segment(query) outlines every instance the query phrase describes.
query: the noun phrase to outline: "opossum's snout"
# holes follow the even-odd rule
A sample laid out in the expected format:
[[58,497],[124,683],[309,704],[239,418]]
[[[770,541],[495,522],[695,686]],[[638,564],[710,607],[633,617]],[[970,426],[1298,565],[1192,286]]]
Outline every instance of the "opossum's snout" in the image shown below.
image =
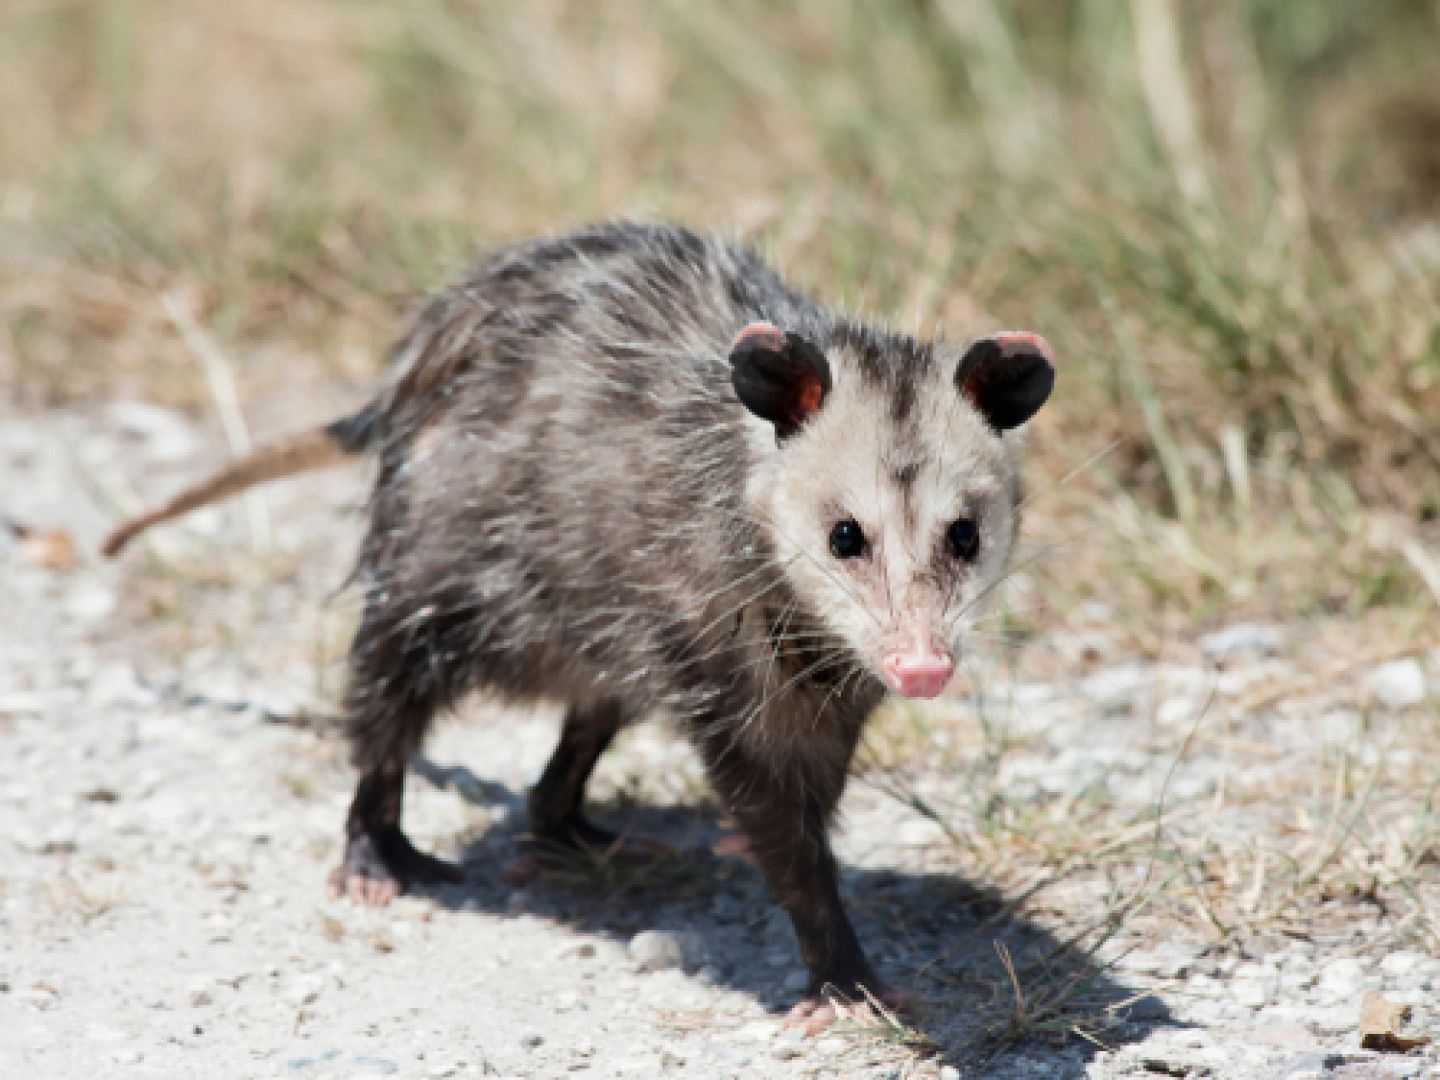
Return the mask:
[[[953,675],[955,663],[950,647],[930,628],[936,624],[935,612],[944,607],[942,598],[916,581],[902,590],[908,601],[895,610],[887,601],[893,590],[879,580],[886,574],[863,528],[849,516],[836,523],[829,532],[829,553],[850,570],[852,598],[868,594],[875,605],[882,595],[887,598],[886,609],[893,620],[877,650],[871,654],[882,680],[894,691],[908,698],[934,698],[944,690]],[[953,534],[961,524],[974,531],[972,522],[960,521],[950,528]],[[972,551],[954,553],[955,558],[970,557]]]
[[948,649],[942,644],[936,642],[923,629],[907,635],[884,653],[881,668],[885,681],[890,688],[904,697],[929,699],[938,696],[948,684],[954,672],[954,660]]

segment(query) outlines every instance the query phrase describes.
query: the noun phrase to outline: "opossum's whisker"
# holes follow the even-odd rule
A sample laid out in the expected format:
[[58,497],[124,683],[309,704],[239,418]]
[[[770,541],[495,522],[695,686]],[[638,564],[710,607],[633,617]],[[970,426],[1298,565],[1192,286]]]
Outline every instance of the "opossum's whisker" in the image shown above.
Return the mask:
[[1060,488],[1068,485],[1073,479],[1092,468],[1119,447],[1129,440],[1128,435],[1116,438],[1054,482],[1043,487],[1038,487],[1026,493],[1025,497],[1016,506],[1017,513],[1022,511],[1040,496],[1053,493]]
[[949,625],[951,629],[971,610],[978,605],[1002,584],[1024,568],[1067,548],[1075,545],[1071,543],[1061,543],[1053,545],[1048,545],[1035,551],[1027,557],[1009,566],[1003,574],[981,591],[967,604],[963,606]]
[[747,729],[772,701],[776,700],[798,683],[826,665],[835,661],[833,657],[822,657],[822,658],[800,670],[779,687],[767,693],[756,706],[752,708],[740,725],[740,729]]

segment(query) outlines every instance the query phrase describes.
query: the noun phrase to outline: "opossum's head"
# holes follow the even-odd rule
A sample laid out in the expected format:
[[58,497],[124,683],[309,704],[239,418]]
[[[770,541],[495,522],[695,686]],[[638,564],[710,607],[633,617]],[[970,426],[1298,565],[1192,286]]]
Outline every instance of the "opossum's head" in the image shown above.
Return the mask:
[[1050,349],[1037,334],[1005,333],[981,339],[962,351],[844,326],[819,343],[763,322],[742,329],[731,348],[732,382],[743,405],[771,426],[747,495],[798,597],[890,688],[907,697],[934,697],[946,687],[974,620],[975,607],[1004,573],[1018,525],[1020,491],[1015,433],[1047,400],[1055,379]]

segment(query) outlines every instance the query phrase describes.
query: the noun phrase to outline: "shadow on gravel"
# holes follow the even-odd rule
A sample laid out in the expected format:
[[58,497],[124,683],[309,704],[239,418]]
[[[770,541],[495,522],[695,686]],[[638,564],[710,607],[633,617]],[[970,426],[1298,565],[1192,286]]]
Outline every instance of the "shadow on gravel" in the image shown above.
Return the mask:
[[[1001,894],[948,873],[846,867],[841,890],[862,941],[880,972],[915,995],[917,1007],[906,1020],[916,1036],[970,1076],[1081,1078],[1100,1045],[1115,1047],[1144,1038],[1155,1027],[1176,1025],[1161,1001],[1121,982],[1053,934],[1009,910]],[[769,897],[756,869],[739,860],[715,856],[711,849],[722,832],[704,809],[597,803],[589,806],[596,821],[638,837],[664,841],[674,852],[643,863],[568,855],[547,860],[543,871],[518,888],[505,878],[523,843],[523,794],[477,776],[463,766],[440,766],[420,758],[411,772],[482,806],[510,809],[495,827],[466,845],[462,853],[466,884],[416,890],[444,907],[509,916],[521,911],[568,923],[580,934],[599,935],[624,945],[640,930],[665,930],[680,937],[691,976],[751,994],[774,1013],[782,1013],[798,999],[803,970],[787,919]],[[1025,1002],[1017,1008],[1017,982]]]

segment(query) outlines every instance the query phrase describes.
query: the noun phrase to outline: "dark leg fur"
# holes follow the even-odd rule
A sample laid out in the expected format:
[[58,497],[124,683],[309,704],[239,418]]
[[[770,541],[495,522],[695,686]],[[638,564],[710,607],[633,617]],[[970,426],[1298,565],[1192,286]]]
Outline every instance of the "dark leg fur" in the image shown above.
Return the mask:
[[608,700],[594,705],[569,707],[563,722],[560,739],[547,767],[529,796],[530,842],[506,872],[506,880],[517,886],[524,886],[544,872],[548,855],[576,853],[606,861],[649,862],[672,853],[663,843],[621,836],[588,820],[581,809],[585,785],[599,757],[628,717],[621,703]]
[[354,759],[362,772],[346,823],[346,846],[342,862],[329,876],[330,893],[365,905],[383,906],[411,885],[462,881],[464,873],[457,867],[416,850],[400,828],[406,764],[421,742],[435,711],[453,695],[445,673],[436,666],[436,657],[445,655],[444,627],[404,619],[404,613],[383,608],[373,596],[350,651],[350,687],[346,701],[346,722]]
[[572,706],[566,711],[558,744],[540,779],[530,793],[528,802],[531,834],[543,845],[585,848],[608,847],[616,842],[617,835],[588,821],[580,810],[585,786],[599,757],[611,742],[625,719],[623,708],[613,700],[590,706]]
[[362,775],[347,819],[345,852],[341,863],[330,875],[329,886],[332,896],[345,896],[355,903],[370,906],[384,906],[405,889],[416,884],[456,883],[463,880],[463,871],[456,866],[418,851],[404,834],[399,825],[405,770],[404,762],[388,762]]
[[852,1000],[865,1001],[864,989],[878,996],[886,989],[866,959],[838,895],[838,868],[828,842],[828,824],[843,787],[855,736],[843,736],[849,743],[827,761],[818,755],[804,760],[774,760],[747,752],[720,726],[712,734],[701,739],[701,746],[714,787],[744,837],[750,853],[792,921],[804,961],[810,973],[806,1017],[820,1004],[821,991],[829,985]]

